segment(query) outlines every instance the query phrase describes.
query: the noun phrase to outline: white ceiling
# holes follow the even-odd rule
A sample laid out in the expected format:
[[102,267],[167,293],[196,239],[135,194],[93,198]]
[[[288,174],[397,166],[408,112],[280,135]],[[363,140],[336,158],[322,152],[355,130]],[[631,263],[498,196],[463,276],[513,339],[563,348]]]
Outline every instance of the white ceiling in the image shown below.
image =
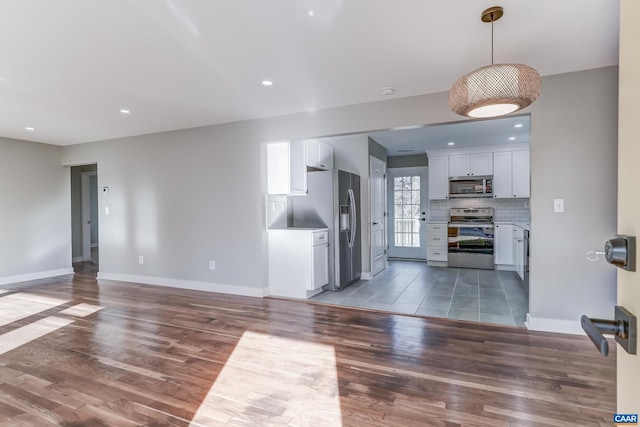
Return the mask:
[[[490,62],[490,25],[479,21],[481,11],[500,2],[484,0],[277,0],[108,0],[0,0],[0,136],[63,145],[306,111],[387,99],[379,90],[387,85],[397,88],[393,98],[447,91],[457,77]],[[503,3],[506,15],[495,24],[495,62],[522,62],[536,68],[543,76],[618,64],[618,0],[512,0]],[[260,85],[265,78],[275,82],[270,88]],[[119,113],[121,107],[133,111],[129,116]]]
[[[454,148],[484,146],[519,143],[530,144],[530,118],[528,114],[493,119],[477,120],[427,126],[419,126],[407,129],[382,131],[367,134],[386,148],[389,156],[424,154],[425,150],[449,149]],[[453,145],[449,145],[452,141]]]

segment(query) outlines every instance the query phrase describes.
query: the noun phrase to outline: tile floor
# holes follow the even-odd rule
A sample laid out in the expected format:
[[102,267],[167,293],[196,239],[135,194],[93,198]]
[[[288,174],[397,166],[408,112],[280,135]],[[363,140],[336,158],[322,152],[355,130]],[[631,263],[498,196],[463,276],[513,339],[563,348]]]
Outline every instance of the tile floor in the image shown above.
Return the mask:
[[528,280],[522,281],[515,272],[456,268],[446,268],[430,267],[423,262],[401,261],[390,261],[390,267],[368,281],[361,280],[350,285],[338,292],[324,292],[312,298],[311,301],[344,306],[368,308],[400,313],[519,326],[524,326],[529,305],[528,296]]

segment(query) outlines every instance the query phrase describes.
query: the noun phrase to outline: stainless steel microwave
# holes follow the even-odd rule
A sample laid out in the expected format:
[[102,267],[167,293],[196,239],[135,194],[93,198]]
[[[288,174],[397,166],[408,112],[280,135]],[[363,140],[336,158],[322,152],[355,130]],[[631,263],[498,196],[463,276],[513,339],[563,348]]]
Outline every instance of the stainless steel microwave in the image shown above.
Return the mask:
[[453,177],[449,179],[449,198],[475,197],[493,197],[493,191],[492,186],[493,176],[468,176],[466,177]]

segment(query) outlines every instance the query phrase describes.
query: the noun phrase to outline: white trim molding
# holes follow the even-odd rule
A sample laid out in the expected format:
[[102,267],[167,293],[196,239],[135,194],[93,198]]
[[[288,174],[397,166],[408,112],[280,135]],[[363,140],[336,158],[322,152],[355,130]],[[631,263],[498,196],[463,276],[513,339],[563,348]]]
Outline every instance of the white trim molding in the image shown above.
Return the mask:
[[371,273],[372,272],[361,272],[361,276],[360,280],[371,280],[373,277]]
[[58,269],[18,275],[2,277],[0,277],[0,286],[10,284],[28,281],[48,278],[71,274],[75,274],[73,268],[69,267],[68,268]]
[[73,263],[83,262],[83,257],[81,256],[77,256],[79,257],[74,257],[72,260]]
[[536,318],[527,313],[527,319],[525,323],[526,327],[530,330],[570,334],[581,335],[586,335],[581,326],[579,321],[566,320],[560,319]]
[[114,273],[97,272],[97,280],[104,280],[139,283],[150,285],[202,291],[253,297],[263,297],[268,295],[268,288],[258,288],[246,286],[242,286],[204,282],[148,276],[133,275]]

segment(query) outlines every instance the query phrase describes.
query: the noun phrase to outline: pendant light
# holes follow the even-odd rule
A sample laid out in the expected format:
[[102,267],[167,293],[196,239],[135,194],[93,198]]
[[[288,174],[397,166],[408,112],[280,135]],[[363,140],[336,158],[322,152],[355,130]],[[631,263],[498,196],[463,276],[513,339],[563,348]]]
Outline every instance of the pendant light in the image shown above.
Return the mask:
[[494,117],[508,114],[526,107],[533,103],[540,93],[541,87],[541,77],[535,69],[529,66],[521,64],[494,64],[493,57],[493,23],[503,16],[503,7],[495,6],[483,11],[480,19],[484,22],[491,22],[492,31],[491,36],[491,64],[477,69],[461,77],[454,83],[449,92],[449,105],[452,111],[460,115],[477,118]]

